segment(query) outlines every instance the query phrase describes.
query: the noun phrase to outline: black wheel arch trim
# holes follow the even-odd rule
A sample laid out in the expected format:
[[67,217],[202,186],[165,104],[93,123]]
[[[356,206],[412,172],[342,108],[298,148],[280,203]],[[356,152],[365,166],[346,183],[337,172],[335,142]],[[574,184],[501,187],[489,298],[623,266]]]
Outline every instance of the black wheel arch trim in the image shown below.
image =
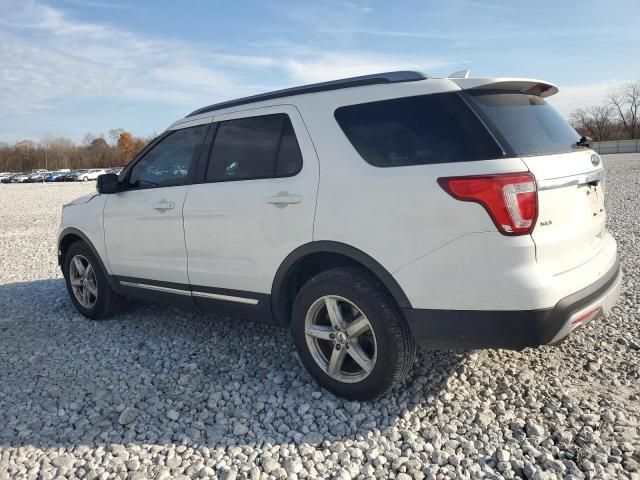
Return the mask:
[[69,236],[72,235],[79,237],[89,248],[98,261],[105,274],[112,289],[117,292],[121,291],[118,284],[115,280],[108,272],[100,255],[88,237],[81,231],[73,227],[67,227],[60,233],[57,246],[58,264],[63,271],[64,275],[64,264],[63,266],[64,259],[61,250],[61,245],[64,239]]
[[278,324],[286,325],[288,321],[282,300],[285,286],[297,262],[312,254],[321,253],[332,253],[339,254],[359,263],[372,272],[391,294],[397,305],[401,309],[411,308],[412,306],[408,298],[396,280],[386,268],[369,255],[356,247],[340,242],[324,240],[319,240],[307,243],[295,249],[287,256],[278,269],[272,284],[271,299],[273,316]]

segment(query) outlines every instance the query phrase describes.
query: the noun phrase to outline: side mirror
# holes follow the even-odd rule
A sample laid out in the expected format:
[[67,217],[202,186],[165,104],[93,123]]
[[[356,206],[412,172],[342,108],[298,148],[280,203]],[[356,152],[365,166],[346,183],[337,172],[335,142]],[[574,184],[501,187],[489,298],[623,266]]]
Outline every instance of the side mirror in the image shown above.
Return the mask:
[[121,190],[120,185],[118,181],[118,175],[111,173],[106,174],[98,175],[97,182],[97,186],[96,186],[98,193],[103,194],[110,194],[117,193]]

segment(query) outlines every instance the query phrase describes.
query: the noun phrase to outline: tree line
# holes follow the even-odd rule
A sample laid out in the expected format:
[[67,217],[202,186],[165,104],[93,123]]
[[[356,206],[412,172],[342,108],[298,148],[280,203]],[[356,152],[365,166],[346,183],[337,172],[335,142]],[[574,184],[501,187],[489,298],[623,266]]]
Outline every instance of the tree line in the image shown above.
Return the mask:
[[60,169],[105,168],[123,166],[127,164],[155,135],[148,137],[136,137],[121,128],[109,130],[107,136],[86,134],[80,146],[67,138],[47,136],[38,142],[24,140],[11,144],[0,142],[0,172],[10,172],[29,171],[35,169],[55,170]]
[[640,79],[625,84],[617,88],[613,88],[608,91],[604,100],[601,104],[587,106],[575,110],[571,115],[570,120],[574,128],[582,135],[591,137],[595,141],[634,139],[640,138]]

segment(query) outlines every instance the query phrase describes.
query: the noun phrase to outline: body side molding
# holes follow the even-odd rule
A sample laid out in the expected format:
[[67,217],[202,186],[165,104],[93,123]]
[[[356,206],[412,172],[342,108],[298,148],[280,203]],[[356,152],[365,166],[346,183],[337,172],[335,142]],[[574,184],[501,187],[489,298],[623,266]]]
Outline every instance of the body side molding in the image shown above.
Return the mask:
[[262,293],[177,283],[141,278],[121,276],[111,277],[118,286],[121,294],[156,303],[161,303],[213,313],[219,315],[249,320],[260,323],[273,324],[270,295]]

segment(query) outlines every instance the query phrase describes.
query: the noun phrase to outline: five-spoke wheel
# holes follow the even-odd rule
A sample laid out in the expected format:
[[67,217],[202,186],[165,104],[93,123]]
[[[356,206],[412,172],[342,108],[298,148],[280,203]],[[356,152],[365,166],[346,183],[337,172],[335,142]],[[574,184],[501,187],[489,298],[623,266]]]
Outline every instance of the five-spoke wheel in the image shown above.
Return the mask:
[[70,282],[75,297],[80,304],[85,308],[89,309],[94,306],[98,296],[98,288],[94,269],[88,259],[82,255],[78,254],[71,259],[69,272]]
[[102,319],[113,315],[119,308],[122,300],[120,296],[110,285],[107,274],[98,257],[85,242],[78,240],[70,245],[64,253],[63,271],[68,291],[72,301],[79,312],[90,319]]
[[353,267],[331,269],[319,274],[305,283],[298,293],[293,307],[291,328],[300,358],[309,371],[324,387],[341,396],[353,399],[371,399],[383,394],[404,378],[412,364],[415,352],[415,344],[406,323],[390,295],[374,277],[364,270]]
[[313,303],[306,316],[305,323],[305,332],[307,345],[315,361],[328,375],[337,380],[350,383],[360,381],[367,377],[375,366],[377,355],[376,339],[369,320],[355,304],[344,298],[333,295],[328,295],[320,298]]

